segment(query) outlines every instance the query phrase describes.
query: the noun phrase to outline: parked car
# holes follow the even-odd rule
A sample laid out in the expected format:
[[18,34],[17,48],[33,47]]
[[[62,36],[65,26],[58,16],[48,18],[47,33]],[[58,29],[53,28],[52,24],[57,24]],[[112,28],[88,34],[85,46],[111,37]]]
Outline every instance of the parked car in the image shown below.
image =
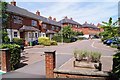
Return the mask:
[[119,43],[119,39],[117,38],[112,38],[110,39],[104,40],[103,43],[109,45],[114,44],[118,44]]
[[74,42],[78,40],[76,37],[71,37],[70,42]]

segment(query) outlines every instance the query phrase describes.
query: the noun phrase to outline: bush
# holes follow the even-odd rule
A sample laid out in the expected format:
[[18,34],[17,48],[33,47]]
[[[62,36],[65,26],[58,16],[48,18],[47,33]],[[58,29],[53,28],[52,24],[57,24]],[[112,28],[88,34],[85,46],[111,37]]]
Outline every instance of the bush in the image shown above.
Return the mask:
[[55,41],[49,41],[51,40],[47,37],[39,37],[38,39],[38,43],[41,45],[48,46],[53,45],[57,45],[57,42]]
[[69,38],[63,38],[63,42],[68,43],[72,42],[71,41],[71,39]]
[[91,52],[83,50],[84,51],[79,50],[75,50],[74,52],[74,56],[76,59],[77,60],[81,60],[86,59],[88,60],[86,61],[91,60],[91,62],[99,62],[100,60],[101,54],[98,52]]
[[91,52],[90,57],[91,55],[92,62],[99,62],[100,60],[101,54],[98,52]]
[[51,41],[51,45],[57,45],[57,42],[55,41]]
[[21,45],[23,45],[23,41],[24,42],[22,38],[13,38],[13,42],[16,44]]
[[119,78],[120,78],[120,52],[118,52],[114,55],[113,56],[113,68],[112,72]]
[[62,37],[58,35],[54,35],[52,38],[52,40],[54,40],[58,42],[61,42]]
[[7,36],[4,37],[4,42],[7,43],[11,42],[10,41],[10,38]]
[[16,44],[2,44],[1,46],[0,44],[0,49],[2,49],[9,48],[11,55],[10,59],[11,67],[12,70],[15,70],[20,62],[20,52],[21,54],[20,50],[20,46]]

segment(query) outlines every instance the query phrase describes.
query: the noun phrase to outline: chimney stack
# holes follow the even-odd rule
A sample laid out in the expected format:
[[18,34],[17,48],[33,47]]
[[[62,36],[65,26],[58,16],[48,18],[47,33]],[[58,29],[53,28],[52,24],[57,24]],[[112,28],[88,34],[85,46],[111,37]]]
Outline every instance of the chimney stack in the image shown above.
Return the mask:
[[50,19],[52,20],[52,17],[50,15],[49,18]]
[[87,21],[85,21],[85,24],[87,24]]
[[71,20],[73,19],[71,18],[70,18]]
[[52,19],[55,21],[56,21],[56,18]]
[[65,16],[65,19],[67,19],[67,16]]
[[16,6],[16,1],[12,0],[14,1],[11,1],[11,5]]
[[39,10],[37,10],[36,15],[40,16],[40,14]]

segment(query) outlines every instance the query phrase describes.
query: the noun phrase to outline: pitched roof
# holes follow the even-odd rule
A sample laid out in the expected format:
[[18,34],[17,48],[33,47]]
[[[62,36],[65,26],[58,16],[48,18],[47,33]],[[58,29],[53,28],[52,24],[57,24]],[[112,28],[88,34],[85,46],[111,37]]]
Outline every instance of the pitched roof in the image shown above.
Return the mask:
[[59,22],[63,24],[64,23],[69,23],[77,25],[82,25],[77,22],[71,19],[65,18],[61,20]]
[[98,29],[97,26],[96,26],[92,24],[85,23],[81,26],[84,27],[94,28]]
[[51,25],[61,26],[61,24],[53,20],[47,20],[49,19],[42,16],[39,16],[33,13],[28,11],[28,10],[15,6],[13,6],[9,4],[7,6],[7,11],[10,12],[18,14],[24,16],[28,17],[39,20],[43,21],[44,23],[53,24]]
[[21,31],[40,31],[40,30],[36,28],[31,26],[27,26],[23,25],[24,26],[19,29]]

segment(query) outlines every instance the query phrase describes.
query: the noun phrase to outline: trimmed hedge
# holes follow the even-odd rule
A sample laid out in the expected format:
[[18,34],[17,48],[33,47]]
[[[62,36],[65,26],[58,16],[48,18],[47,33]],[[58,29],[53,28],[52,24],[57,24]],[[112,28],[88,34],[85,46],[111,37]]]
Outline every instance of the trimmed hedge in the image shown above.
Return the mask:
[[55,41],[49,41],[51,40],[47,37],[39,37],[38,39],[38,43],[41,45],[48,46],[53,45],[57,45],[57,42]]
[[57,42],[55,41],[51,41],[51,45],[57,45]]
[[18,64],[20,63],[20,52],[21,54],[20,46],[16,44],[2,44],[1,46],[0,44],[0,49],[2,49],[9,48],[11,55],[10,61],[11,65],[11,69],[14,70],[17,68],[18,68]]

